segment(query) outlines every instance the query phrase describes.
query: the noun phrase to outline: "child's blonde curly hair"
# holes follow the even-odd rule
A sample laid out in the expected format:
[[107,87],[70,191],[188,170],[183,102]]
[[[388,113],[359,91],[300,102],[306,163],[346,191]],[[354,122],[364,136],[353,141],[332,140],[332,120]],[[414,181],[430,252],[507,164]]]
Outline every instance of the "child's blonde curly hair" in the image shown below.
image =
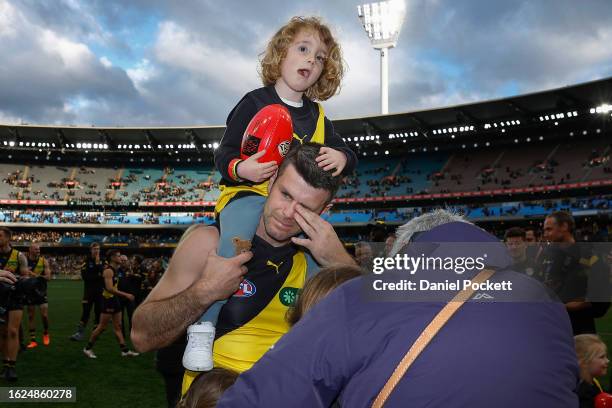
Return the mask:
[[323,101],[328,99],[338,92],[344,72],[344,64],[340,46],[334,38],[329,28],[321,22],[319,17],[293,17],[287,24],[279,29],[269,42],[264,53],[260,54],[260,76],[265,86],[274,85],[281,76],[281,64],[287,53],[288,48],[297,34],[303,30],[311,31],[318,34],[321,40],[329,50],[319,79],[305,93],[309,99]]

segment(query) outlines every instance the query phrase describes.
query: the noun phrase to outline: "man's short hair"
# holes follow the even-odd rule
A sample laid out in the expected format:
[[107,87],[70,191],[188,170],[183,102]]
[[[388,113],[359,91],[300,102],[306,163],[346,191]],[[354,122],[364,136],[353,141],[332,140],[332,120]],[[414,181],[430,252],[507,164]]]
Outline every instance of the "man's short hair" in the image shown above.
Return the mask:
[[547,218],[554,218],[556,223],[560,226],[564,223],[566,223],[568,227],[568,232],[573,234],[575,229],[575,222],[573,216],[569,212],[565,211],[555,211],[548,215]]
[[110,260],[113,256],[121,254],[119,249],[112,249],[108,251],[106,255],[108,260]]
[[96,247],[100,248],[100,243],[96,242],[92,242],[94,243],[91,243],[90,248],[92,248]]
[[504,235],[504,239],[505,241],[509,238],[513,238],[518,237],[522,238],[525,242],[526,238],[526,232],[523,228],[517,227],[512,227],[507,230]]
[[320,167],[316,161],[319,151],[324,145],[308,142],[298,146],[292,147],[280,166],[277,174],[277,178],[281,176],[287,167],[292,164],[300,176],[312,187],[325,190],[330,193],[330,201],[335,195],[341,183],[341,176],[332,176],[333,171],[327,171]]
[[0,232],[3,232],[10,240],[12,236],[12,231],[7,227],[3,226],[0,226]]

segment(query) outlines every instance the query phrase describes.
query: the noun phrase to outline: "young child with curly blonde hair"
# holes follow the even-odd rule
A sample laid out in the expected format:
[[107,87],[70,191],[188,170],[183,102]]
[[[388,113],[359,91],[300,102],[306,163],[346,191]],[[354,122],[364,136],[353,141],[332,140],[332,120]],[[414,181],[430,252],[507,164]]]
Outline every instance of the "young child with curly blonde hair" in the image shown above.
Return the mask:
[[[244,160],[240,158],[243,136],[252,118],[264,107],[275,104],[283,106],[290,113],[293,130],[292,146],[308,142],[323,144],[316,159],[318,166],[337,175],[351,173],[356,167],[357,157],[334,130],[332,123],[325,115],[322,105],[314,100],[321,101],[327,100],[338,92],[344,72],[341,48],[326,25],[317,17],[293,17],[288,23],[279,29],[269,42],[260,60],[260,76],[264,86],[247,93],[231,111],[227,120],[227,127],[219,147],[215,150],[215,163],[222,176],[221,193],[215,209],[220,231],[219,256],[230,257],[236,255],[233,243],[237,239],[241,241],[251,241],[255,234],[268,192],[268,181],[275,173],[280,163],[273,161],[261,163],[257,160],[265,154],[263,150]],[[197,323],[188,328],[188,344],[183,359],[183,365],[190,371],[206,371],[213,368],[212,347],[215,336],[215,327],[223,302],[216,302],[204,314]]]

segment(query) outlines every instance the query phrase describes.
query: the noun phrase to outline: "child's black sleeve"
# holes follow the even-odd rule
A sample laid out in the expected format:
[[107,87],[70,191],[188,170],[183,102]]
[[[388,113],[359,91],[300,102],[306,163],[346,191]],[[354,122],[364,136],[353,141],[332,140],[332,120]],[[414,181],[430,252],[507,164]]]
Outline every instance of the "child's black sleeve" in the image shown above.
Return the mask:
[[228,167],[233,160],[240,158],[240,151],[243,135],[250,121],[257,112],[254,102],[246,95],[233,109],[228,116],[226,124],[226,129],[218,147],[214,153],[215,166],[222,176],[224,180],[234,182],[239,181],[231,177]]
[[332,123],[326,117],[325,122],[325,144],[333,149],[338,150],[342,152],[346,155],[347,161],[346,165],[342,172],[342,175],[349,175],[356,169],[358,162],[357,156],[353,150],[346,145],[341,136],[341,135],[336,132],[335,131]]

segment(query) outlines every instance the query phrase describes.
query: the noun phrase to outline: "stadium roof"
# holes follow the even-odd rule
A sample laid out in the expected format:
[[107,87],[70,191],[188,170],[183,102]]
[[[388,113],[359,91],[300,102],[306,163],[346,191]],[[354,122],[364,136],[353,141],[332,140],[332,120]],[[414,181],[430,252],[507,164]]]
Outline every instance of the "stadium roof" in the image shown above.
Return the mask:
[[[520,120],[524,123],[541,121],[540,116],[549,113],[576,111],[582,114],[597,106],[612,102],[612,77],[586,83],[550,90],[500,99],[440,108],[376,116],[343,119],[333,121],[337,132],[343,137],[374,135],[386,136],[395,132],[414,132],[414,136],[430,137],[436,131],[447,127],[472,126],[477,130],[492,122],[510,120]],[[223,134],[224,126],[144,127],[112,127],[46,126],[25,124],[21,125],[0,124],[0,148],[5,148],[4,141],[48,143],[54,143],[57,147],[68,144],[85,143],[105,143],[111,146],[119,144],[145,145],[164,144],[214,143],[219,141]]]

